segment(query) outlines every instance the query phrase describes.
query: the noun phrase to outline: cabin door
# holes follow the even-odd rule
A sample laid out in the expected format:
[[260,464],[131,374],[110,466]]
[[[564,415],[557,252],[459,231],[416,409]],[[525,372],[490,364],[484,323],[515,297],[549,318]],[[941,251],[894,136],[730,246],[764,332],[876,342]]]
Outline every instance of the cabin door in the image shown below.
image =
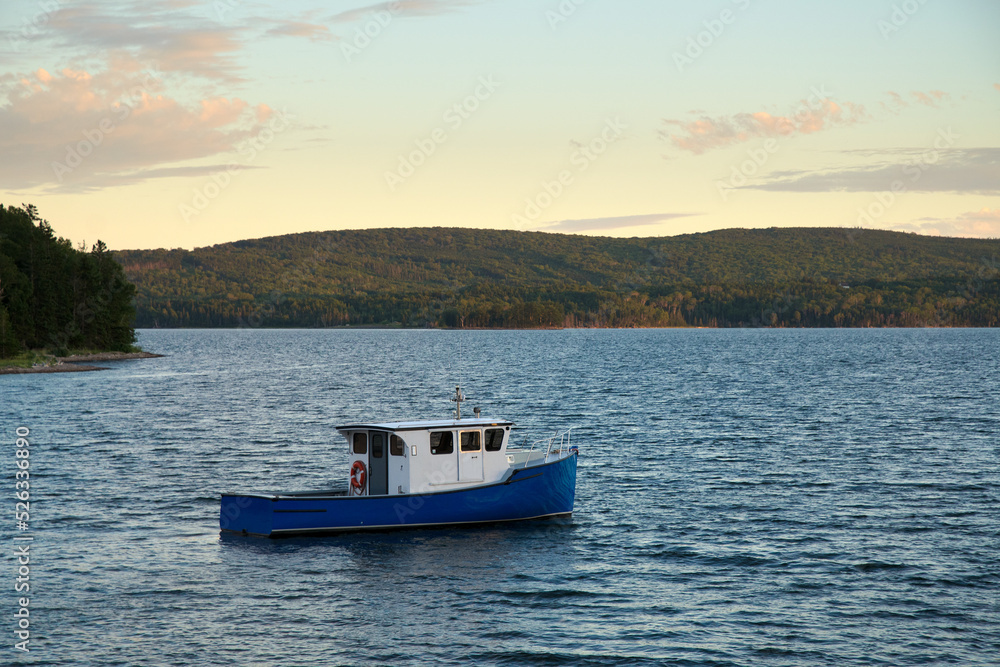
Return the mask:
[[459,481],[483,481],[483,456],[480,431],[460,431],[459,472]]
[[388,493],[388,434],[381,432],[370,432],[369,462],[369,495],[384,495]]

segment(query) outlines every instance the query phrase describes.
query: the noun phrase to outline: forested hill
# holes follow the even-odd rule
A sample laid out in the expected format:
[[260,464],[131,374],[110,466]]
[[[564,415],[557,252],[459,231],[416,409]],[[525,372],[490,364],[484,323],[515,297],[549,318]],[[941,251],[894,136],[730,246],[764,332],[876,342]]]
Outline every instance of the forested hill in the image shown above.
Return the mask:
[[225,244],[193,250],[141,250],[116,253],[137,290],[137,326],[301,326],[378,325],[496,327],[617,326],[1000,326],[1000,241],[930,237],[886,231],[806,228],[738,229],[672,237],[627,239],[475,229],[409,228],[306,233]]

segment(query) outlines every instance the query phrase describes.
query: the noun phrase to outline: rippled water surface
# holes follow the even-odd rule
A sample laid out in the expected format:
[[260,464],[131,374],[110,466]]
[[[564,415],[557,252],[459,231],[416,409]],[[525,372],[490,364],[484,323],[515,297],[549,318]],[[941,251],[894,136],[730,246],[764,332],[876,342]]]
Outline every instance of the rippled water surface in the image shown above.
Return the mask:
[[[5,541],[13,545],[14,428],[30,428],[32,485],[31,653],[13,651],[16,596],[10,584],[0,597],[8,661],[42,665],[572,664],[785,665],[997,665],[1000,649],[1000,330],[739,330],[490,332],[238,330],[234,331],[142,331],[139,343],[166,358],[114,363],[108,372],[0,377],[9,507]],[[218,499],[222,490],[287,490],[320,487],[346,479],[347,450],[332,427],[345,421],[447,416],[449,394],[459,382],[484,413],[514,419],[528,436],[572,426],[581,451],[575,514],[571,520],[458,530],[434,530],[274,541],[218,536]],[[7,556],[4,576],[12,583],[17,565]]]

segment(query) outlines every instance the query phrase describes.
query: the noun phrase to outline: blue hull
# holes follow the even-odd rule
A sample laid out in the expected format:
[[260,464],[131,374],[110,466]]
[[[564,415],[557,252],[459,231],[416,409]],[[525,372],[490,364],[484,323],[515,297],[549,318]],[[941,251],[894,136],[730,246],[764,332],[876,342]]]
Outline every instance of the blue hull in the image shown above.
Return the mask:
[[574,504],[577,457],[575,453],[556,462],[516,470],[506,481],[472,488],[421,495],[369,496],[316,496],[222,495],[220,514],[220,530],[269,537],[342,532],[475,524],[534,519],[572,514]]

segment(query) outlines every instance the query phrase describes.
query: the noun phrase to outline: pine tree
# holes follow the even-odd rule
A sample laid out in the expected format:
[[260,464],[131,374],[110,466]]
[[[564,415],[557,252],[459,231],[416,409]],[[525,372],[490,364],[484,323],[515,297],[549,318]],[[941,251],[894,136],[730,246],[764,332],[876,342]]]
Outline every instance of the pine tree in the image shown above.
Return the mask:
[[72,347],[127,351],[135,341],[133,296],[135,289],[103,242],[98,241],[89,253],[74,249],[69,241],[57,237],[48,222],[41,219],[34,205],[23,205],[20,209],[0,206],[0,325],[0,357],[9,356],[24,348],[48,348],[60,355]]

